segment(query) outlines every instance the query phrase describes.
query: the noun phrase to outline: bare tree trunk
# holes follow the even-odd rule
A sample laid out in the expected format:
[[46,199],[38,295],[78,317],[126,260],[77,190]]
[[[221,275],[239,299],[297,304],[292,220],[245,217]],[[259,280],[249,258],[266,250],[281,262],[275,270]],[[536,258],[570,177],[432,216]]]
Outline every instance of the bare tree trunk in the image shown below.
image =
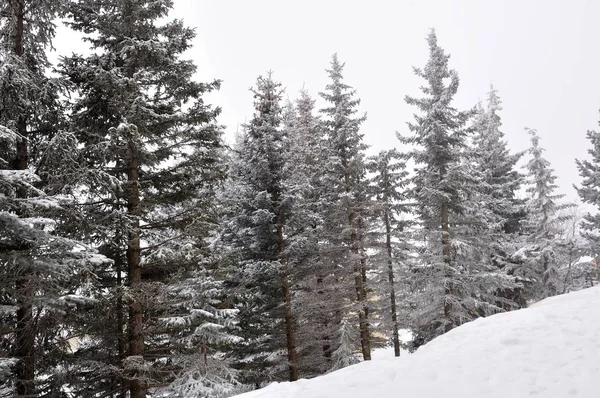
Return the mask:
[[[361,349],[364,360],[370,360],[371,358],[369,332],[366,309],[366,301],[362,266],[363,264],[362,259],[354,262],[355,285],[357,300],[359,307],[358,311],[361,345]],[[349,217],[349,223],[352,229],[350,240],[352,252],[357,256],[361,256],[355,222],[355,216],[354,212],[350,212]]]
[[[125,324],[125,320],[123,308],[124,302],[123,304],[122,289],[123,285],[122,276],[122,265],[121,257],[117,250],[114,257],[117,275],[117,282],[118,296],[116,301],[117,333],[119,364],[121,368],[126,355],[126,340],[123,332]],[[120,391],[119,396],[121,398],[126,398],[127,392],[123,387],[123,377],[119,377],[116,382]]]
[[367,356],[363,356],[364,360],[371,360],[370,327],[369,318],[370,312],[367,290],[367,270],[366,255],[363,246],[363,238],[362,232],[364,227],[362,218],[359,217],[358,222],[357,244],[359,248],[361,277],[362,278],[361,293],[363,302],[364,314],[364,324],[362,332],[365,336]]
[[[329,326],[329,321],[326,314],[321,321],[321,326],[325,332],[322,337],[323,342],[322,345],[323,356],[325,360],[326,366],[330,363],[332,358],[332,354],[330,338],[328,334]],[[325,300],[323,286],[323,276],[318,276],[316,281],[317,285],[317,292],[319,303],[324,303]],[[323,306],[323,304],[320,305]]]
[[450,331],[454,325],[451,316],[452,306],[448,300],[448,296],[453,293],[451,278],[452,274],[450,270],[451,262],[451,244],[449,226],[449,214],[447,204],[443,203],[441,206],[441,217],[442,239],[442,247],[443,261],[445,266],[444,277],[445,275],[444,281],[445,285],[444,288],[445,292],[444,303],[444,316],[446,321],[445,328],[445,332]]
[[287,275],[283,275],[282,278],[285,300],[285,312],[286,334],[286,339],[288,355],[289,377],[290,381],[294,381],[298,380],[298,369],[295,342],[295,338],[290,291],[289,281]]
[[384,220],[386,232],[386,245],[387,255],[388,275],[388,279],[390,290],[390,297],[392,325],[394,351],[394,355],[399,358],[400,354],[400,349],[399,334],[397,316],[396,302],[394,280],[394,276],[392,256],[391,233],[391,229],[388,211],[384,211]]
[[[291,381],[296,381],[298,378],[298,368],[295,343],[294,322],[292,308],[290,288],[287,270],[284,269],[281,276],[282,280],[282,285],[284,293],[285,307],[286,340],[287,351],[288,355],[289,379]],[[277,226],[277,244],[278,256],[281,260],[283,254],[284,248],[283,223],[283,217],[281,213],[278,215]]]
[[[371,360],[370,338],[368,320],[368,309],[366,299],[366,291],[365,287],[366,277],[366,269],[364,261],[364,257],[360,251],[357,223],[361,221],[356,219],[356,210],[353,208],[348,208],[348,223],[351,230],[350,239],[350,251],[360,258],[358,262],[354,261],[355,286],[357,299],[359,306],[358,314],[359,316],[359,324],[361,344],[361,349],[364,360]],[[344,170],[344,189],[346,193],[351,193],[350,175],[348,171],[348,164],[345,151],[343,149],[341,155],[342,165]]]
[[[27,302],[20,301],[17,311],[17,325],[16,356],[19,360],[17,368],[16,396],[31,397],[36,396],[35,385],[35,357],[34,353],[36,328],[34,322],[32,305]],[[24,287],[28,295],[30,291],[26,281],[21,280],[17,288]]]
[[[128,280],[132,295],[129,305],[129,356],[136,357],[143,361],[144,349],[143,324],[143,310],[139,295],[141,294],[142,275],[140,237],[140,195],[139,191],[140,147],[140,140],[138,131],[135,126],[130,126],[128,141],[128,165],[127,169],[128,181],[128,212],[130,219],[128,234],[127,260],[128,266]],[[147,384],[142,375],[136,373],[130,382],[130,398],[146,398]]]

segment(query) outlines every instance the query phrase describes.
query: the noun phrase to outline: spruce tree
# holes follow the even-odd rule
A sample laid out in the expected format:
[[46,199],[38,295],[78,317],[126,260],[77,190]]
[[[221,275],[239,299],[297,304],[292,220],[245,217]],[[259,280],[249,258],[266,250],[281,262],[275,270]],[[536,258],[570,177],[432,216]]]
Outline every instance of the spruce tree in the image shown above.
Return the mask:
[[540,137],[534,129],[525,129],[531,136],[531,146],[529,153],[531,157],[526,166],[528,186],[526,190],[528,194],[527,207],[527,218],[524,226],[527,237],[527,244],[514,255],[522,264],[515,266],[515,274],[526,281],[526,295],[528,299],[540,299],[557,294],[562,291],[562,283],[560,279],[557,260],[561,241],[560,223],[569,217],[561,215],[561,211],[573,206],[558,202],[564,195],[556,194],[556,178],[549,162],[543,156],[544,149],[539,145]]
[[226,238],[239,259],[233,270],[230,283],[240,289],[238,306],[240,313],[240,326],[246,349],[239,352],[246,383],[259,385],[267,379],[281,379],[283,362],[276,352],[285,350],[287,354],[287,371],[290,381],[298,380],[295,335],[295,322],[292,304],[293,291],[291,286],[290,267],[286,252],[287,222],[290,205],[283,181],[285,162],[286,140],[285,131],[282,127],[281,84],[274,81],[270,72],[265,76],[260,76],[253,90],[255,113],[251,121],[247,124],[236,151],[228,196],[228,234]]
[[[504,272],[512,268],[511,256],[519,249],[521,226],[525,214],[523,201],[516,196],[523,182],[523,177],[517,170],[515,166],[524,153],[511,154],[508,149],[502,129],[502,121],[499,113],[502,109],[501,102],[496,90],[492,86],[489,91],[486,110],[478,106],[474,127],[473,146],[471,153],[473,172],[482,182],[478,186],[478,202],[482,203],[490,218],[486,219],[488,226],[486,236],[487,241],[492,243],[486,244],[489,250],[484,261],[491,259],[494,265]],[[499,304],[506,309],[511,309],[525,305],[521,297],[521,288],[512,282],[508,276],[505,281],[507,285],[497,291]]]
[[468,139],[472,130],[466,127],[473,111],[458,111],[451,104],[459,86],[459,79],[456,72],[448,68],[448,57],[437,43],[436,32],[432,30],[427,39],[429,46],[429,59],[424,69],[415,68],[415,74],[428,82],[422,89],[424,98],[406,97],[407,104],[416,106],[419,112],[409,127],[414,134],[407,138],[401,138],[402,142],[416,146],[410,154],[416,166],[411,194],[421,231],[419,250],[420,267],[415,268],[413,286],[419,292],[412,317],[417,340],[425,342],[479,316],[501,311],[492,298],[501,282],[488,262],[482,260],[488,243],[483,237],[487,231],[491,213],[479,201],[478,186],[482,183],[472,172],[469,156]]
[[[157,297],[167,300],[172,292],[171,287],[202,275],[199,252],[181,261],[179,245],[193,241],[201,248],[211,220],[209,204],[213,195],[211,185],[223,176],[220,165],[221,129],[215,122],[219,111],[204,102],[203,95],[219,86],[219,82],[201,83],[192,80],[197,66],[181,57],[190,47],[195,33],[180,20],[167,20],[173,1],[126,0],[80,0],[69,3],[70,27],[83,33],[92,50],[89,56],[74,55],[62,60],[61,71],[76,90],[71,104],[71,126],[85,148],[79,162],[91,171],[76,182],[81,207],[86,213],[74,232],[93,243],[114,260],[114,266],[97,270],[103,286],[97,290],[97,307],[92,310],[116,321],[99,325],[89,318],[81,326],[96,343],[76,352],[82,366],[76,370],[80,376],[73,379],[81,394],[96,394],[113,390],[124,396],[127,389],[131,397],[145,397],[151,388],[168,381],[173,372],[162,372],[162,367],[171,365],[176,348],[164,345],[166,336],[179,331],[164,329],[165,307],[170,307],[169,300],[156,309]],[[94,373],[87,384],[80,384],[80,379]],[[175,270],[183,271],[180,280]],[[180,364],[170,369],[181,370]]]
[[[470,114],[466,112],[459,112],[451,106],[451,100],[458,90],[459,80],[456,71],[447,69],[449,56],[438,46],[435,31],[432,30],[427,39],[429,46],[429,61],[423,70],[415,68],[415,74],[427,81],[428,85],[422,88],[425,98],[406,97],[406,102],[417,107],[422,114],[415,116],[415,123],[408,126],[415,135],[403,141],[422,147],[422,150],[415,150],[410,154],[416,165],[413,182],[415,186],[412,195],[417,204],[417,211],[425,236],[426,246],[423,250],[423,263],[430,267],[431,277],[435,278],[436,304],[439,308],[433,308],[429,325],[425,325],[425,329],[431,329],[429,338],[448,331],[461,323],[457,315],[457,307],[461,298],[455,288],[458,284],[452,246],[451,215],[465,211],[461,198],[461,190],[464,185],[463,176],[460,169],[461,153],[465,149],[467,133],[465,126]],[[442,310],[442,318],[434,316]]]
[[[405,235],[408,221],[400,218],[403,214],[408,212],[406,192],[408,181],[405,161],[403,156],[396,149],[380,151],[378,155],[369,158],[368,168],[372,175],[370,182],[370,192],[374,202],[373,211],[379,219],[375,225],[381,224],[383,228],[383,233],[375,233],[376,247],[381,255],[375,257],[385,265],[385,269],[379,271],[387,277],[387,289],[380,289],[386,293],[385,297],[389,299],[389,303],[382,308],[388,308],[391,320],[392,339],[395,357],[400,355],[399,325],[398,316],[398,307],[396,303],[398,268],[401,264],[408,262],[407,250],[409,246]],[[379,282],[385,285],[384,281]]]
[[324,209],[327,203],[326,198],[327,187],[323,184],[324,171],[329,152],[320,120],[314,113],[315,100],[302,90],[291,113],[284,114],[284,127],[287,131],[288,140],[284,183],[291,206],[287,228],[288,241],[287,248],[296,285],[295,302],[295,312],[299,321],[297,328],[297,342],[299,366],[304,377],[315,376],[326,372],[333,366],[332,354],[337,348],[335,343],[338,325],[335,320],[336,314],[342,304],[333,270],[328,267],[332,264],[325,260],[326,256],[323,250],[322,242],[324,234]]
[[61,80],[48,77],[46,71],[50,66],[45,52],[51,47],[55,29],[54,20],[61,15],[62,1],[39,1],[11,0],[0,4],[0,134],[0,337],[0,350],[3,354],[0,360],[0,379],[5,393],[12,396],[45,396],[57,394],[60,390],[67,331],[63,324],[65,312],[74,310],[77,303],[83,300],[79,283],[86,282],[90,262],[103,263],[90,248],[57,233],[68,216],[63,195],[70,192],[69,178],[77,173],[76,155],[79,145],[71,134],[60,129],[64,127],[59,99],[62,86]]
[[[356,116],[360,100],[356,98],[356,91],[344,82],[342,73],[344,66],[334,53],[328,73],[331,81],[320,95],[328,104],[320,111],[323,116],[323,126],[327,139],[329,154],[325,168],[324,183],[327,188],[326,196],[328,203],[326,210],[324,229],[327,233],[325,240],[330,247],[324,249],[333,256],[331,263],[340,267],[354,280],[355,299],[359,321],[360,341],[363,360],[371,360],[369,321],[369,307],[367,299],[367,269],[365,239],[367,216],[367,185],[364,153],[367,147],[363,141],[363,135],[360,131],[361,124],[366,120],[366,116]],[[338,353],[351,351],[345,349]]]
[[491,86],[488,96],[486,109],[478,108],[478,122],[474,128],[473,147],[474,145],[476,171],[482,175],[485,183],[484,191],[489,197],[488,206],[498,218],[502,231],[507,234],[518,232],[520,221],[523,217],[522,203],[518,200],[516,196],[523,182],[523,176],[516,170],[516,166],[523,153],[510,154],[504,134],[501,129],[502,121],[499,113],[502,109],[501,101],[496,90]]
[[[596,177],[600,171],[600,134],[593,130],[587,131],[587,137],[592,147],[587,151],[591,156],[591,160],[575,160],[582,180],[581,186],[576,188],[582,202],[600,209],[600,195],[597,194],[600,192],[600,182]],[[589,212],[585,214],[581,223],[582,234],[588,242],[589,250],[589,255],[596,257],[600,254],[600,233],[600,215]]]

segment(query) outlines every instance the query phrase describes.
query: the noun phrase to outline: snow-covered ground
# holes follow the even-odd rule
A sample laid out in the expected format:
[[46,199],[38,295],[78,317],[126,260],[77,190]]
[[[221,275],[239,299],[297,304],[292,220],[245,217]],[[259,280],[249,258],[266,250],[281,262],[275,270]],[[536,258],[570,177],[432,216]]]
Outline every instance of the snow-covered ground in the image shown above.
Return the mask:
[[431,398],[509,398],[528,397],[551,398],[600,398],[600,286],[540,301],[530,308],[477,320],[457,328],[422,347],[415,354],[394,358],[391,350],[377,351],[373,361],[361,363],[317,378],[289,383],[274,383],[263,389],[241,395],[237,398],[308,398],[326,397],[353,398],[390,397]]

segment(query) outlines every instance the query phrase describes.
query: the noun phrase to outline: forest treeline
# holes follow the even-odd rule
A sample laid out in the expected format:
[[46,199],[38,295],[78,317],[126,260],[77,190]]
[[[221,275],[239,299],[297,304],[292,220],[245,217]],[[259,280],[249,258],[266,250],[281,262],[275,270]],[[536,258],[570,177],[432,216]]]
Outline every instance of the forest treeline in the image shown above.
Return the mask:
[[[270,71],[258,77],[253,87],[254,113],[231,146],[225,145],[218,107],[204,100],[221,82],[196,82],[196,65],[184,57],[196,34],[180,20],[170,18],[172,0],[5,0],[0,5],[0,397],[223,397],[278,381],[313,377],[371,358],[372,349],[390,345],[397,356],[473,319],[525,307],[536,300],[588,286],[598,279],[596,259],[600,216],[581,213],[557,193],[556,179],[539,134],[530,128],[531,147],[524,152],[511,153],[503,133],[499,92],[490,87],[486,101],[467,109],[456,109],[453,101],[460,81],[433,30],[427,36],[429,61],[413,72],[422,79],[422,89],[403,99],[415,109],[413,121],[399,121],[398,141],[370,156],[361,126],[366,119],[357,91],[343,79],[344,63],[334,54],[326,71],[330,82],[316,96],[301,90],[294,101],[285,101],[282,85]],[[592,207],[600,205],[600,133],[589,131],[590,159],[576,161],[584,183],[577,189],[582,201]],[[84,37],[90,52],[60,57],[56,64],[48,60],[58,21]]]

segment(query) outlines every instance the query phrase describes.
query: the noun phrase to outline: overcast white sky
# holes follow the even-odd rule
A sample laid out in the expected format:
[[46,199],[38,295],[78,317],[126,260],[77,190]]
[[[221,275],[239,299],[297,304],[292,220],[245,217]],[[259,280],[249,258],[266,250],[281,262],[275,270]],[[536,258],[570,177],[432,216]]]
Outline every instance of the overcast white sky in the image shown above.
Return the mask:
[[[252,95],[249,90],[258,75],[272,69],[276,79],[282,81],[290,98],[294,100],[303,85],[315,98],[327,83],[326,69],[334,52],[346,63],[345,81],[356,88],[362,101],[361,110],[369,114],[363,129],[366,141],[375,150],[397,146],[395,131],[407,133],[406,122],[411,120],[414,109],[404,103],[405,94],[418,95],[422,81],[413,75],[412,66],[424,67],[428,52],[425,37],[431,27],[435,27],[440,45],[451,55],[450,64],[459,74],[462,82],[455,102],[458,108],[470,108],[479,100],[485,100],[490,83],[494,84],[503,101],[504,132],[511,148],[519,151],[530,145],[524,127],[536,128],[558,177],[562,192],[574,200],[577,196],[570,185],[580,182],[573,159],[586,157],[589,144],[585,137],[586,130],[597,128],[600,104],[600,0],[397,0],[319,0],[175,0],[174,17],[181,18],[198,31],[195,46],[188,54],[199,67],[199,79],[206,80],[217,78],[223,80],[221,92],[210,96],[210,102],[223,108],[220,122],[226,125],[228,139],[232,137],[238,125],[252,115]],[[67,54],[73,49],[82,48],[62,29],[57,38],[57,51]]]

